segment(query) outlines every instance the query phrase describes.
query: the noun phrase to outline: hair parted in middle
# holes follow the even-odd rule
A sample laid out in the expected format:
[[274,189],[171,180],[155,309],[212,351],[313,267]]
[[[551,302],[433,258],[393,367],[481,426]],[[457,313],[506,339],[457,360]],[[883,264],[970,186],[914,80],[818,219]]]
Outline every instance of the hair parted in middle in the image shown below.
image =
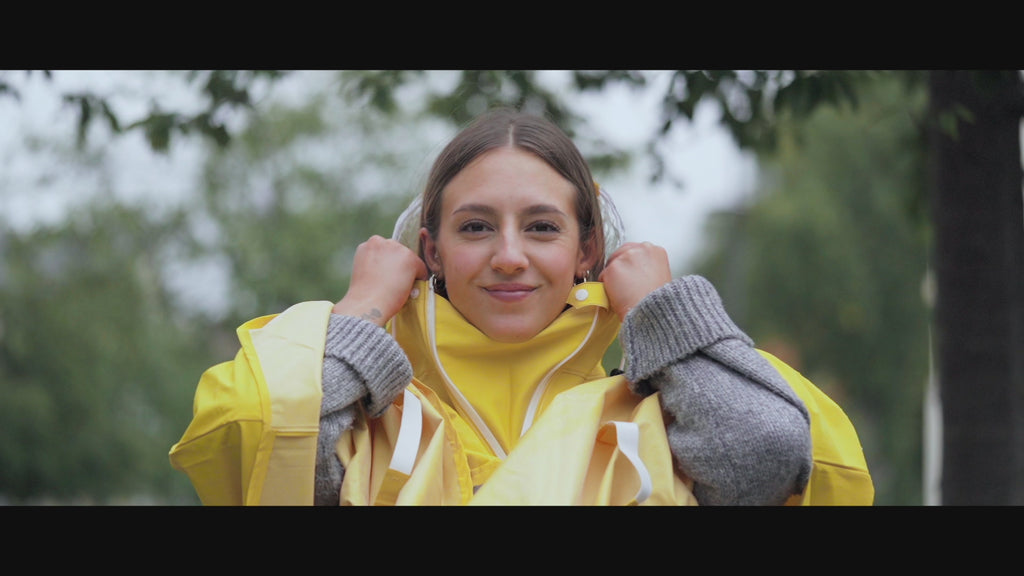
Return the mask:
[[597,190],[589,166],[572,140],[554,123],[546,118],[508,108],[496,108],[477,117],[445,146],[433,164],[424,189],[420,223],[435,240],[440,223],[442,196],[444,189],[455,176],[478,157],[491,150],[506,146],[513,147],[532,153],[545,162],[572,184],[576,190],[575,209],[580,231],[580,244],[584,249],[595,251],[597,257],[590,271],[591,278],[596,278],[602,270],[605,258],[604,228]]

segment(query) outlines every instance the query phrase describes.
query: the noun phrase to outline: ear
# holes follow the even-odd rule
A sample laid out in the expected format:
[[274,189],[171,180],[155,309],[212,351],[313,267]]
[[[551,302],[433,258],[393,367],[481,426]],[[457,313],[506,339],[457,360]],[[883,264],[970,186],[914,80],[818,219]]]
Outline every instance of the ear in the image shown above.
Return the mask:
[[577,265],[575,277],[582,278],[589,271],[594,269],[597,263],[598,257],[598,251],[596,247],[596,240],[595,235],[591,235],[585,242],[581,243]]
[[437,249],[437,245],[425,227],[420,229],[419,236],[424,259],[430,272],[438,276],[442,276],[442,272],[443,268],[441,262]]

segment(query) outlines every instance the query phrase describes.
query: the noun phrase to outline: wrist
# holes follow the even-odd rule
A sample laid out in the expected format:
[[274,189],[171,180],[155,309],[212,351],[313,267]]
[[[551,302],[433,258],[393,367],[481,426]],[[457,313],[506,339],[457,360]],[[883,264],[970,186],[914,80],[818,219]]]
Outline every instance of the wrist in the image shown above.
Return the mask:
[[333,314],[356,317],[371,322],[380,327],[384,327],[388,319],[385,316],[379,307],[372,303],[367,302],[355,301],[344,298],[336,303],[332,309]]

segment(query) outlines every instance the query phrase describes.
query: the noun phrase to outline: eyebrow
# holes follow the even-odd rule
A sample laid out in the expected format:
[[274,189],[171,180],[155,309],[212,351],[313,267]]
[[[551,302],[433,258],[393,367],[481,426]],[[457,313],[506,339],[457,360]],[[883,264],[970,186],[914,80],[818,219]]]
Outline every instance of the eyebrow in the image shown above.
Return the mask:
[[[556,206],[548,204],[536,204],[528,207],[521,213],[525,215],[533,215],[554,213],[566,217],[568,216]],[[495,208],[484,204],[465,204],[452,211],[453,215],[463,212],[475,212],[493,215],[497,212]]]

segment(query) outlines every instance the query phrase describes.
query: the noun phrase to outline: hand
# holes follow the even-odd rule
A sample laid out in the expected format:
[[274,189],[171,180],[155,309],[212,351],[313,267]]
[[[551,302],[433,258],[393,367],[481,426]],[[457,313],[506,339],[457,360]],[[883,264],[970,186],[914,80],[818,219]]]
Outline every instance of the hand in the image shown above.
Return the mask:
[[417,254],[399,242],[374,235],[356,248],[351,279],[347,293],[332,309],[332,313],[363,318],[382,327],[399,311],[408,299],[415,280],[427,278],[427,268]]
[[663,247],[648,242],[624,244],[612,254],[598,279],[603,282],[612,310],[618,314],[620,320],[624,320],[627,313],[652,291],[672,281],[672,275],[667,252]]

